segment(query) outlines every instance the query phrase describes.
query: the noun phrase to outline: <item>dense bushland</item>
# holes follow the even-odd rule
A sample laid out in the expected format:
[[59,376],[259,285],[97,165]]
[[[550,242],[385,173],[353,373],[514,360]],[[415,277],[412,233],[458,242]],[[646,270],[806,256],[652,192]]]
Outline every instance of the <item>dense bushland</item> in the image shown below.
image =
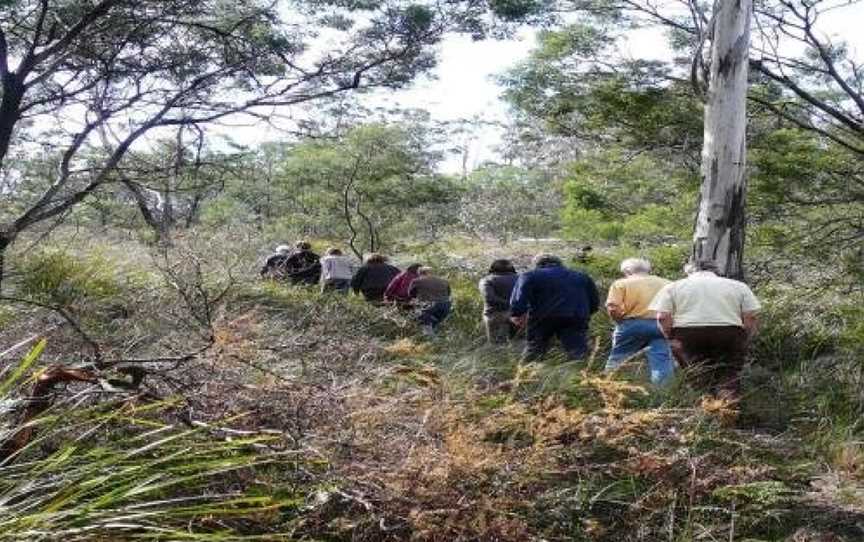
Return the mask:
[[[493,257],[511,257],[523,270],[537,251],[556,252],[608,288],[623,257],[645,255],[663,276],[676,278],[691,249],[703,139],[706,45],[716,13],[705,3],[607,2],[280,2],[11,0],[0,3],[0,540],[644,541],[749,540],[793,542],[864,539],[862,220],[863,73],[851,47],[822,31],[823,14],[849,8],[823,0],[756,3],[749,92],[746,276],[766,305],[738,406],[702,397],[681,378],[666,390],[651,389],[639,358],[613,377],[599,372],[609,349],[611,322],[601,313],[592,320],[592,351],[586,363],[520,363],[517,347],[489,347],[482,337],[477,282]],[[471,166],[471,139],[486,121],[441,124],[424,111],[370,110],[362,93],[398,90],[435,66],[435,46],[450,32],[506,37],[514,24],[543,24],[532,55],[499,78],[512,115],[496,162]],[[423,338],[409,312],[258,279],[258,265],[271,247],[300,239],[361,254],[383,250],[402,265],[416,261],[435,266],[453,285],[455,309],[436,338]],[[653,28],[668,40],[669,60],[625,56],[631,30]],[[281,139],[250,147],[224,128],[239,118],[277,129]],[[461,158],[462,174],[441,174],[442,163]]]
[[[608,350],[611,323],[600,314],[591,323],[595,348],[586,365],[552,360],[540,364],[520,365],[516,349],[484,345],[476,284],[491,256],[508,254],[523,262],[539,249],[561,252],[605,287],[616,277],[615,263],[634,248],[596,249],[587,257],[571,243],[534,241],[501,247],[464,241],[407,247],[396,261],[432,261],[454,284],[455,312],[432,341],[421,338],[410,316],[395,309],[372,307],[356,297],[322,296],[311,289],[258,281],[246,237],[237,231],[214,238],[179,237],[173,248],[148,247],[130,239],[84,240],[60,231],[57,242],[20,256],[8,292],[19,300],[6,306],[2,344],[12,344],[44,326],[47,342],[39,360],[13,376],[20,385],[3,387],[9,401],[27,395],[30,384],[23,376],[49,363],[99,368],[99,385],[67,384],[54,406],[32,421],[35,436],[18,461],[8,464],[4,493],[17,507],[7,508],[5,539],[57,538],[178,538],[182,529],[201,540],[249,537],[348,540],[692,540],[698,537],[815,540],[830,533],[847,541],[860,537],[861,413],[860,343],[854,299],[821,297],[819,306],[780,284],[766,282],[758,291],[766,300],[765,324],[753,351],[740,412],[700,397],[680,381],[667,391],[650,390],[640,363],[612,379],[598,372]],[[684,251],[678,247],[645,249],[663,274],[675,277]],[[123,367],[138,364],[148,372],[137,389],[125,389]],[[38,500],[25,483],[47,476],[51,486]],[[5,419],[9,424],[21,409],[9,409]]]

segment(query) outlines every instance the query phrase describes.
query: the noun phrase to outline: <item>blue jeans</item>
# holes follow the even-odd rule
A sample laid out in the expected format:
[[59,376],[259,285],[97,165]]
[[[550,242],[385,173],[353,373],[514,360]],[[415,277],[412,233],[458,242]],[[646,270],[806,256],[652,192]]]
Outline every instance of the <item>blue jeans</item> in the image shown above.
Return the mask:
[[451,310],[451,301],[439,301],[427,305],[422,308],[418,316],[418,319],[422,325],[426,325],[435,328],[448,316]]
[[606,372],[617,368],[628,358],[632,356],[647,346],[648,350],[647,355],[649,366],[651,382],[655,384],[662,384],[674,373],[674,366],[669,345],[654,319],[626,319],[617,323],[613,335],[613,345],[606,366]]

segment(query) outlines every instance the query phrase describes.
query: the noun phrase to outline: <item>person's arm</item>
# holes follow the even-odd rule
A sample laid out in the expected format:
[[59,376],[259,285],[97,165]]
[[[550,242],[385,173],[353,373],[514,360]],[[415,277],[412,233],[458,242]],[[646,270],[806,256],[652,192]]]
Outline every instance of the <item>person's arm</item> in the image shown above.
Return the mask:
[[748,286],[742,283],[742,289],[741,310],[742,324],[747,334],[748,340],[753,338],[757,334],[759,323],[758,314],[761,309],[761,304],[752,291]]
[[672,330],[673,326],[673,317],[670,312],[658,311],[656,314],[658,326],[661,332],[667,339],[671,337]]
[[321,284],[325,284],[326,278],[332,274],[335,261],[330,257],[326,257],[320,260],[321,267],[320,280]]
[[366,266],[361,266],[357,272],[354,276],[351,281],[351,287],[354,293],[358,294],[364,281],[367,270]]
[[589,276],[585,274],[585,278],[587,281],[587,287],[589,306],[589,314],[593,314],[599,310],[599,293],[596,284],[593,279]]
[[742,320],[743,326],[747,334],[748,340],[750,340],[756,336],[759,326],[759,315],[757,311],[747,311],[742,313]]
[[273,266],[273,262],[275,257],[271,255],[266,260],[259,273],[262,277],[268,274]]
[[606,309],[611,319],[617,322],[621,320],[623,316],[623,290],[617,281],[610,286],[607,297],[606,304]]
[[511,321],[518,327],[522,327],[527,323],[528,301],[527,295],[529,286],[526,275],[520,275],[516,282],[510,299]]
[[672,293],[672,283],[661,289],[655,296],[648,308],[655,312],[658,326],[661,332],[667,339],[671,337],[671,334],[674,323],[674,305]]
[[612,320],[618,322],[622,320],[623,316],[623,307],[615,302],[606,302],[606,309],[609,316]]
[[298,261],[299,267],[296,272],[298,274],[305,274],[317,268],[320,272],[321,266],[320,259],[318,255],[312,252],[306,254]]
[[398,296],[396,294],[397,290],[401,288],[402,284],[406,277],[400,274],[393,278],[389,283],[385,291],[384,296],[385,300],[390,301],[395,301]]

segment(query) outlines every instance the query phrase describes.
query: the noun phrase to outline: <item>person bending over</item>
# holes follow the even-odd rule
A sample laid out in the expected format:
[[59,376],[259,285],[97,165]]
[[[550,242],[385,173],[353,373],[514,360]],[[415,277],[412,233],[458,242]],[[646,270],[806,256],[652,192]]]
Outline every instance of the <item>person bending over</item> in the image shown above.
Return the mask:
[[608,314],[615,324],[612,340],[612,348],[604,370],[608,372],[615,370],[626,360],[646,347],[651,383],[661,385],[667,382],[674,372],[674,365],[668,342],[657,325],[655,312],[648,307],[658,292],[671,281],[651,274],[651,265],[648,260],[637,258],[628,258],[621,263],[620,269],[625,278],[614,281],[609,290],[606,303]]
[[366,300],[373,303],[379,303],[383,302],[384,294],[385,290],[392,280],[400,271],[397,267],[389,264],[386,256],[374,253],[367,256],[366,261],[358,270],[351,282],[351,287],[355,294],[362,293]]
[[534,269],[519,276],[511,296],[511,320],[518,327],[526,327],[526,344],[522,360],[531,361],[539,359],[548,351],[552,338],[557,337],[570,360],[584,359],[588,351],[587,334],[590,317],[599,308],[599,295],[594,281],[586,274],[567,268],[558,256],[541,254],[534,257]]
[[412,282],[409,288],[409,295],[411,299],[416,299],[420,310],[418,319],[425,335],[433,335],[442,321],[448,316],[452,308],[451,299],[451,289],[448,281],[433,275],[431,269],[427,267],[421,267],[418,271],[419,277]]
[[293,250],[287,245],[278,245],[273,252],[266,260],[258,274],[263,278],[268,278],[278,280],[283,280],[287,278],[287,260]]
[[493,261],[490,266],[488,275],[481,279],[478,286],[484,302],[483,319],[488,340],[492,344],[504,344],[514,336],[515,327],[510,320],[510,298],[518,276],[512,263],[506,259],[498,259]]
[[288,256],[286,260],[286,265],[287,275],[293,284],[316,284],[319,282],[321,270],[320,257],[311,250],[311,244],[304,241],[296,242],[294,249]]
[[693,384],[725,398],[736,399],[740,392],[740,372],[745,364],[748,346],[758,327],[758,313],[761,307],[759,301],[748,286],[742,282],[718,276],[716,263],[712,261],[696,261],[689,269],[688,277],[665,286],[652,301],[650,308],[656,312],[658,324],[665,337],[670,339],[671,350]]
[[350,258],[344,256],[341,250],[337,248],[330,248],[326,251],[326,255],[321,260],[321,292],[335,291],[340,293],[347,294],[350,288],[350,283],[353,276],[353,267]]
[[409,293],[409,288],[412,282],[420,276],[418,272],[421,266],[418,262],[410,265],[403,271],[394,277],[387,287],[384,294],[384,298],[386,302],[394,303],[401,308],[410,308],[411,300]]

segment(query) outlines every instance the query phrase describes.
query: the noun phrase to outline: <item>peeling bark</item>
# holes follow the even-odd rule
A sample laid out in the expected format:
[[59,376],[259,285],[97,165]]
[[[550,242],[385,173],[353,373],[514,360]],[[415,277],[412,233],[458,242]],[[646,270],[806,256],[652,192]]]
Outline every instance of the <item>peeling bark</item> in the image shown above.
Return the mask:
[[710,76],[704,123],[704,144],[702,154],[702,182],[694,231],[691,261],[711,260],[717,263],[721,275],[743,280],[743,255],[746,220],[746,112],[749,40],[752,0],[717,0],[715,4],[715,21],[713,27]]

